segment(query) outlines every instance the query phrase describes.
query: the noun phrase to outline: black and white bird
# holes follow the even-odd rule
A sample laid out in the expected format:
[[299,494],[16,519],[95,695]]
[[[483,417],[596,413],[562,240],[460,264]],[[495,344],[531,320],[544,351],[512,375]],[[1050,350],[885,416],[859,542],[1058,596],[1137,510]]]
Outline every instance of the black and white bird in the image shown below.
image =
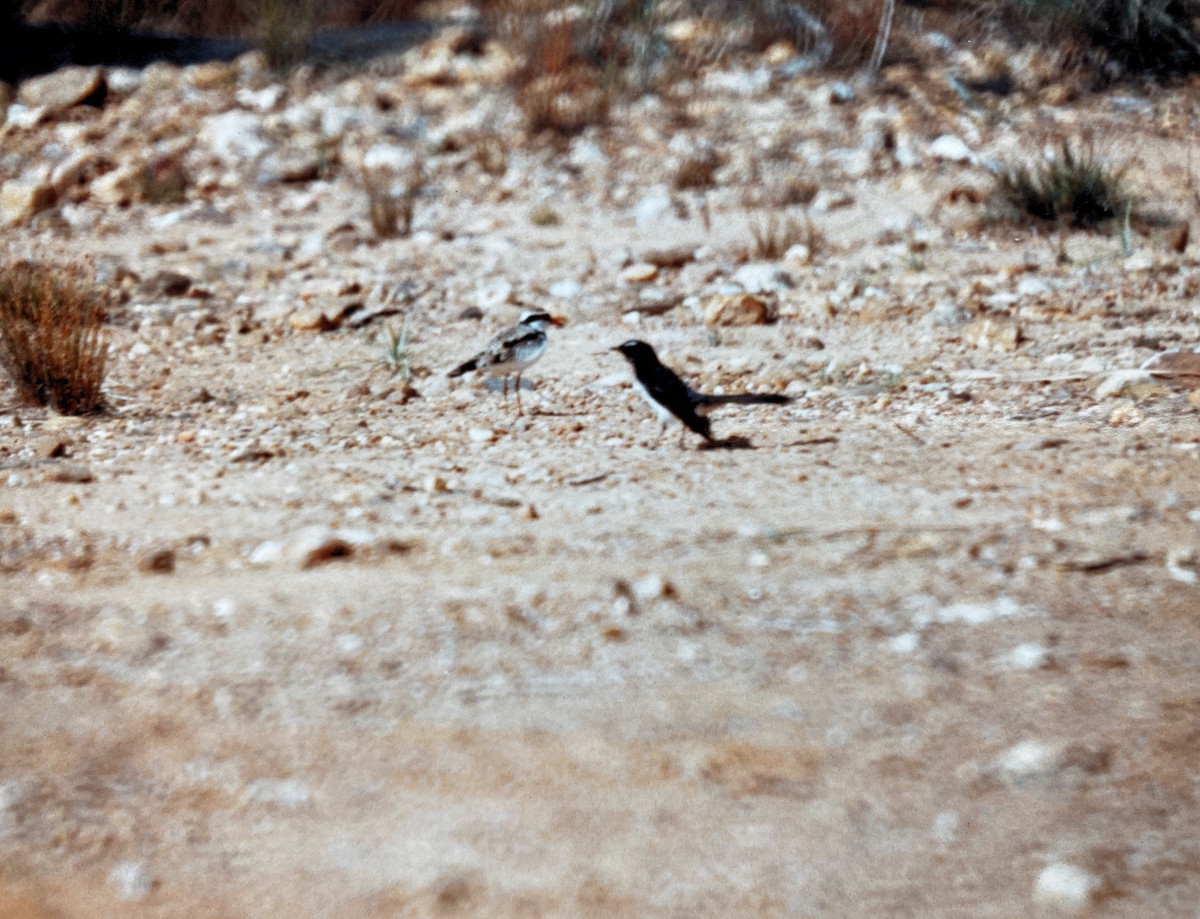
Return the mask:
[[548,344],[547,330],[550,325],[562,325],[562,320],[542,310],[529,310],[523,313],[516,324],[498,333],[485,348],[469,360],[449,371],[448,377],[457,377],[473,371],[478,371],[489,377],[500,376],[503,381],[503,393],[507,404],[508,378],[514,376],[517,396],[518,416],[523,414],[520,395],[521,374],[542,356]]
[[656,413],[662,425],[656,445],[660,441],[672,417],[676,418],[687,428],[702,436],[710,444],[715,445],[731,443],[714,439],[711,434],[709,420],[702,412],[709,407],[726,404],[785,404],[791,401],[790,397],[771,393],[753,393],[722,395],[703,394],[692,389],[676,374],[659,360],[653,348],[645,342],[633,339],[612,349],[624,355],[632,365],[636,379],[635,386]]

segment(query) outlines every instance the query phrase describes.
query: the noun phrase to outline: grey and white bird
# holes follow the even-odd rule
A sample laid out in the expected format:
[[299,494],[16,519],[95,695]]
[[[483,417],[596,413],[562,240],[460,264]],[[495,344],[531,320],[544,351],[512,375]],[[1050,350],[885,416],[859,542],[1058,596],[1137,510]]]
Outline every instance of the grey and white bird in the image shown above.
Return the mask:
[[787,396],[773,393],[705,394],[692,389],[658,358],[653,348],[645,342],[633,338],[612,349],[622,354],[632,365],[635,376],[635,387],[657,415],[661,423],[659,442],[672,417],[678,419],[685,427],[702,436],[710,446],[735,446],[735,441],[745,444],[744,439],[738,438],[718,441],[711,435],[709,419],[703,413],[709,407],[727,404],[786,404],[792,400]]
[[562,325],[562,320],[542,310],[528,310],[522,314],[518,322],[494,336],[484,349],[449,372],[448,377],[458,377],[470,372],[478,372],[490,377],[502,377],[504,398],[507,404],[508,378],[515,377],[515,386],[517,397],[518,415],[522,415],[520,388],[522,373],[542,356],[548,344],[547,329],[552,325]]

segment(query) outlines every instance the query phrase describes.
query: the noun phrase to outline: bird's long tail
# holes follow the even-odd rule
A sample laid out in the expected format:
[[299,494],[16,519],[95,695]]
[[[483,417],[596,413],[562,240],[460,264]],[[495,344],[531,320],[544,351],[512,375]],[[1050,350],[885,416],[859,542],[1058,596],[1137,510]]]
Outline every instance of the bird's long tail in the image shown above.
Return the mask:
[[452,370],[448,372],[447,376],[452,378],[461,376],[478,368],[478,358],[472,358]]
[[792,398],[781,394],[769,393],[745,393],[741,394],[715,395],[711,394],[696,394],[699,396],[698,405],[743,404],[786,404],[792,402]]

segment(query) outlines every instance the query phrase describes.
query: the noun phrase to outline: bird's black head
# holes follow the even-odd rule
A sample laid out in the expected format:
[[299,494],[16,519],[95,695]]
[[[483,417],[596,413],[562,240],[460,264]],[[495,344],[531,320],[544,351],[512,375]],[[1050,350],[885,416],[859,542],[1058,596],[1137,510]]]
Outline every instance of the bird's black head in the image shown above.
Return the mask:
[[636,364],[643,361],[652,361],[656,360],[655,352],[649,344],[640,340],[631,339],[612,349],[622,354],[632,363]]
[[554,316],[543,310],[535,309],[523,312],[520,317],[518,325],[525,326],[536,329],[540,331],[544,331],[551,325],[559,326],[563,324],[561,318]]

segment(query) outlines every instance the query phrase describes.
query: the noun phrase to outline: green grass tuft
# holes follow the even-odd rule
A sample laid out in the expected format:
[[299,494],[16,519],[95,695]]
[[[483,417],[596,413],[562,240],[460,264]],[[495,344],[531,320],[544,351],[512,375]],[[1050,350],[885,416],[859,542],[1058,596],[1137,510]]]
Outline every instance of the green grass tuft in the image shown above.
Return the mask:
[[1124,215],[1132,207],[1133,199],[1125,187],[1123,177],[1124,169],[1113,169],[1101,162],[1090,147],[1078,154],[1069,141],[1064,141],[1060,153],[1035,165],[1021,164],[1004,168],[997,176],[992,198],[1004,216],[1018,221],[1030,218],[1039,221],[1066,224],[1075,227],[1092,227]]

